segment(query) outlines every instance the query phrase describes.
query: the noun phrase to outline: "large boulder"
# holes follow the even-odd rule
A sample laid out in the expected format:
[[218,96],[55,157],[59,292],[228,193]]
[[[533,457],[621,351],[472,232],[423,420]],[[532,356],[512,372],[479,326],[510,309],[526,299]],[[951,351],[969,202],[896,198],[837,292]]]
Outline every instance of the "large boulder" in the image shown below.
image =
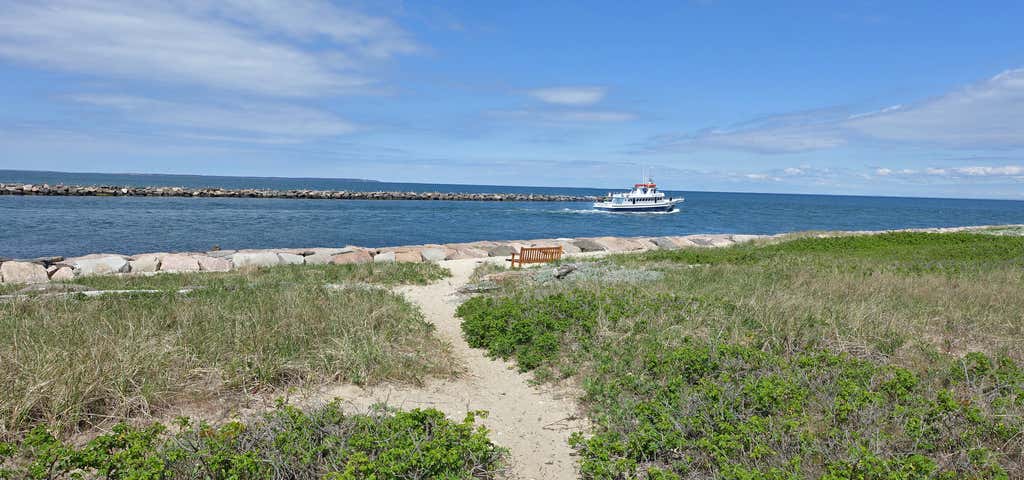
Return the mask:
[[334,256],[337,255],[354,251],[353,248],[345,247],[347,248],[311,248],[312,254],[305,257],[305,264],[312,265],[322,265],[331,263]]
[[645,243],[637,239],[618,237],[600,237],[593,240],[605,247],[605,250],[612,252],[625,252],[643,250],[649,248]]
[[232,262],[236,268],[255,267],[266,267],[278,265],[282,262],[277,253],[266,251],[251,251],[249,252],[236,252],[231,256]]
[[433,262],[439,262],[445,260],[449,254],[449,249],[441,247],[428,247],[420,250],[420,253],[424,261]]
[[286,265],[300,265],[305,263],[303,255],[292,253],[283,252],[278,254],[280,259],[280,263]]
[[196,257],[185,254],[168,254],[161,259],[160,267],[160,271],[167,272],[196,272],[200,271],[200,266]]
[[487,250],[481,248],[469,246],[458,246],[458,247],[451,249],[451,252],[446,257],[447,260],[451,260],[471,258],[481,258],[488,257],[488,253]]
[[398,251],[394,252],[395,257],[395,261],[399,262],[412,263],[421,263],[423,259],[420,251],[416,250],[408,250],[406,251]]
[[579,253],[582,251],[579,247],[574,244],[572,239],[567,239],[561,238],[556,240],[555,238],[554,243],[563,247],[563,253],[568,254],[572,254]]
[[65,263],[70,263],[75,271],[76,276],[102,275],[118,273],[124,273],[130,271],[130,264],[126,257],[119,255],[114,255],[96,254],[67,260]]
[[679,236],[674,236],[672,237],[664,237],[671,240],[675,243],[681,248],[694,247],[699,246],[687,237]]
[[346,252],[334,255],[331,258],[331,264],[355,264],[368,263],[373,261],[373,257],[368,252],[361,250],[353,250],[355,251]]
[[764,237],[760,235],[753,235],[737,234],[731,236],[731,240],[736,243],[742,243],[751,242]]
[[381,252],[373,256],[373,263],[390,263],[396,261],[396,256],[395,252]]
[[492,257],[496,257],[509,256],[517,251],[516,248],[511,245],[496,245],[487,249],[488,256]]
[[659,237],[648,240],[659,249],[672,250],[680,248],[678,244],[670,238],[666,237]]
[[710,247],[722,247],[729,246],[734,244],[729,235],[719,234],[711,234],[707,235],[692,235],[684,237],[699,246]]
[[573,242],[573,245],[577,247],[581,252],[592,252],[605,251],[605,247],[599,243],[592,239],[586,238],[581,238],[583,239],[578,239]]
[[133,273],[151,273],[159,270],[162,258],[168,254],[161,253],[150,253],[148,254],[142,254],[134,256],[130,262],[130,271]]
[[56,266],[57,268],[50,273],[50,281],[66,281],[73,280],[75,277],[74,272],[72,268],[67,266]]
[[45,283],[49,281],[49,277],[46,268],[37,263],[14,261],[8,261],[0,264],[0,279],[5,283],[33,284],[38,283]]
[[232,270],[232,263],[225,258],[214,257],[203,255],[197,255],[196,259],[200,267],[200,271],[221,272],[226,272]]

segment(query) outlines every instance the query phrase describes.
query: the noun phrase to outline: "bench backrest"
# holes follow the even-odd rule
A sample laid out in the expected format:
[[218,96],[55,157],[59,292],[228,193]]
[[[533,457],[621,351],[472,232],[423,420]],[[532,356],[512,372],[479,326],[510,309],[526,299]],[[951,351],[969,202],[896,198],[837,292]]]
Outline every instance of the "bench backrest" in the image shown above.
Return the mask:
[[525,247],[520,249],[519,256],[519,263],[544,263],[554,261],[561,258],[563,251],[562,245],[554,247]]

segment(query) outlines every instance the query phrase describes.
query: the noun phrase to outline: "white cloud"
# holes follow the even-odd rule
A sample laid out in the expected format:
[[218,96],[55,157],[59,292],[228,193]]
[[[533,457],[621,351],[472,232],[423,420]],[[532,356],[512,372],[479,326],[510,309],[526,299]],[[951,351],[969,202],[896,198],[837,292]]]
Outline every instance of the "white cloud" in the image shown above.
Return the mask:
[[984,166],[961,167],[956,169],[957,172],[971,176],[1015,176],[1024,175],[1024,166],[1012,165],[998,167]]
[[164,84],[191,85],[251,93],[286,96],[310,96],[358,90],[374,82],[362,69],[368,62],[418,50],[406,34],[386,19],[359,14],[319,1],[291,2],[265,0],[258,2],[232,2],[213,7],[206,3],[183,0],[165,2],[114,0],[109,1],[67,0],[24,2],[0,0],[0,57],[45,67],[86,73],[100,77],[128,78]]
[[875,174],[879,176],[889,176],[893,172],[891,169],[887,168],[879,168],[875,170]]
[[[342,135],[356,130],[353,125],[328,113],[312,109],[287,105],[248,102],[243,105],[215,105],[178,103],[124,95],[106,95],[84,94],[71,97],[74,102],[110,109],[130,120],[171,127],[187,133],[192,138],[247,141],[278,142],[289,139],[294,140]],[[259,136],[254,138],[210,134],[209,132],[229,132]],[[278,138],[262,138],[268,135]]]
[[565,87],[556,87],[536,89],[527,92],[530,96],[547,103],[570,106],[585,106],[595,104],[599,102],[606,96],[607,88],[596,86],[567,86]]
[[836,147],[846,144],[846,139],[829,129],[815,128],[796,126],[771,127],[731,130],[707,130],[688,135],[671,135],[656,137],[647,148],[658,150],[723,149],[730,150],[739,150],[770,154],[781,153],[794,153]]
[[541,110],[500,110],[487,112],[490,117],[500,119],[525,121],[543,124],[578,124],[611,123],[631,121],[637,117],[633,114],[626,112],[582,110],[553,111]]
[[915,104],[890,106],[873,112],[852,114],[841,108],[824,109],[770,116],[726,129],[713,128],[687,134],[673,134],[654,137],[645,144],[647,150],[700,149],[741,150],[762,153],[793,153],[834,148],[864,140],[936,145],[957,148],[1005,148],[1024,147],[1024,69],[1007,70],[987,80]]
[[784,168],[783,173],[788,176],[797,176],[802,175],[805,173],[804,169],[794,167]]
[[923,142],[959,147],[1003,147],[1024,145],[1024,68],[1004,72],[992,78],[932,99],[926,100],[915,105],[891,107],[872,114],[860,115],[844,123],[845,127],[878,139],[905,142]]

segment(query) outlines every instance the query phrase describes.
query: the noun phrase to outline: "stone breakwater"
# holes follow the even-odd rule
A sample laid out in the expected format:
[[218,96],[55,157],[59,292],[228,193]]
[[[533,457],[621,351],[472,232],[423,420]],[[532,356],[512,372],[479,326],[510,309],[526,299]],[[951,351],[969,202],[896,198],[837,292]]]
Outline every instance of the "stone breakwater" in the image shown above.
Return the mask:
[[[565,253],[598,252],[618,253],[686,248],[723,247],[750,241],[780,238],[790,234],[768,235],[702,234],[686,236],[562,238],[508,241],[484,241],[438,245],[423,245],[392,247],[374,249],[351,246],[332,248],[218,250],[203,252],[149,253],[135,255],[95,254],[71,258],[55,256],[30,259],[9,259],[0,257],[0,283],[40,283],[71,280],[80,276],[123,274],[147,275],[162,272],[224,272],[236,269],[300,264],[313,265],[383,262],[435,262],[458,259],[496,257],[506,257],[524,247],[547,246],[562,246]],[[935,233],[992,229],[992,226],[963,227],[897,230]],[[888,231],[823,232],[818,236],[831,236],[847,234],[876,234]],[[999,227],[1024,228],[1020,225]]]
[[275,190],[170,187],[156,186],[139,187],[129,186],[90,186],[0,183],[0,195],[77,196],[187,197],[206,198],[275,198],[300,199],[367,200],[438,200],[461,201],[527,201],[550,202],[592,202],[603,198],[598,196],[580,196],[541,194],[416,192],[303,190]]

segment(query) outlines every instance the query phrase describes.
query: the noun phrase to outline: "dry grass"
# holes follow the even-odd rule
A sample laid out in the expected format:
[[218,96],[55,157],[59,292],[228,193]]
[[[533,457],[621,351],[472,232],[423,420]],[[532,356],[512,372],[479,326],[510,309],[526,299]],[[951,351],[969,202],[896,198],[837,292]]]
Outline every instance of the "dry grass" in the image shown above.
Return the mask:
[[[324,284],[350,281],[385,283],[422,283],[446,274],[436,265],[283,267],[265,270],[203,275],[164,275],[146,278],[96,278],[82,281],[100,288],[158,288],[166,293],[128,296],[37,298],[0,302],[0,431],[1,437],[12,437],[39,423],[67,432],[115,418],[149,414],[171,404],[272,387],[333,382],[371,383],[387,380],[416,383],[428,375],[449,375],[457,370],[447,344],[436,338],[418,310],[396,294],[358,282],[347,288],[324,288]],[[201,287],[188,295],[172,293],[185,284]]]

